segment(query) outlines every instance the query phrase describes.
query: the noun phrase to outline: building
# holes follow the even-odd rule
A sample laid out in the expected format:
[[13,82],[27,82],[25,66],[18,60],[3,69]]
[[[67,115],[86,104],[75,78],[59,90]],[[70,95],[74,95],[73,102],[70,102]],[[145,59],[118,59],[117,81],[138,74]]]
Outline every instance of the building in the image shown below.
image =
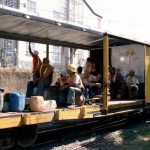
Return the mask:
[[[44,1],[38,0],[2,0],[0,1],[1,7],[8,9],[16,9],[20,11],[28,14],[55,20],[69,23],[80,26],[84,28],[88,28],[96,30],[100,30],[101,24],[101,18],[98,17],[94,15],[84,2],[83,0],[42,0]],[[20,68],[31,68],[32,62],[32,58],[29,53],[28,48],[28,42],[19,41],[15,41],[7,39],[1,39],[0,46],[1,55],[0,56],[1,60],[1,64],[6,65],[16,66]],[[56,70],[59,69],[57,70],[65,69],[66,65],[70,63],[75,63],[78,67],[79,65],[83,66],[85,62],[85,61],[89,54],[88,51],[82,51],[78,49],[70,49],[65,47],[55,46],[50,45],[49,48],[50,49],[49,53],[49,57],[52,64]],[[40,55],[41,60],[45,57],[46,53],[46,45],[43,44],[31,43],[32,50],[38,50]],[[4,60],[1,59],[4,58]]]

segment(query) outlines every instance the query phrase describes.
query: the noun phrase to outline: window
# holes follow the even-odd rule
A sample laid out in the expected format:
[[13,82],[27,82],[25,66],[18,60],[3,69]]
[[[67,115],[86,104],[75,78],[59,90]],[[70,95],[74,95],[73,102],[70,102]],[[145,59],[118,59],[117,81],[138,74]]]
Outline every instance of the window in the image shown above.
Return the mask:
[[22,61],[20,61],[19,64],[19,68],[26,69],[31,69],[32,67],[32,62]]
[[83,50],[79,49],[76,51],[75,57],[77,58],[77,62],[79,66],[83,66],[85,62],[83,61],[85,61],[84,57]]
[[61,13],[57,11],[54,10],[53,13],[53,17],[57,19],[60,19]]
[[31,0],[27,0],[27,8],[28,12],[36,13],[36,2],[35,2]]
[[61,47],[57,46],[53,46],[53,49],[52,58],[55,63],[60,63],[61,61]]
[[65,19],[65,14],[62,13],[58,11],[54,10],[53,13],[53,18],[63,20]]
[[80,25],[83,25],[83,22],[82,21],[78,21],[76,22]]
[[6,58],[11,58],[13,55],[14,49],[14,45],[13,40],[5,39],[4,40],[4,46],[5,54]]
[[[29,52],[29,43],[27,41],[26,46],[25,56],[30,57],[31,57],[30,53]],[[32,52],[34,52],[35,48],[35,43],[30,43]]]
[[4,5],[5,5],[9,7],[16,8],[18,8],[18,0],[5,0],[3,1]]

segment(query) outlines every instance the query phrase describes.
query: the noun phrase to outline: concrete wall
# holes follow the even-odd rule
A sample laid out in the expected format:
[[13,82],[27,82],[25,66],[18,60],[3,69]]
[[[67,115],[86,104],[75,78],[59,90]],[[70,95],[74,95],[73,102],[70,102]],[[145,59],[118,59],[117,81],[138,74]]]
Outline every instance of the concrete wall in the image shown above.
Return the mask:
[[[26,94],[26,90],[27,84],[29,80],[32,80],[32,74],[30,70],[25,70],[9,68],[0,68],[0,88],[5,90],[5,93],[16,92],[21,92],[25,94]],[[54,72],[53,78],[53,82],[52,84],[54,85],[56,81],[59,76],[59,72]]]
[[112,54],[111,58],[112,62],[112,66],[118,68],[116,69],[120,69],[121,72],[124,77],[127,75],[130,69],[134,70],[136,75],[138,76],[139,80],[140,83],[144,83],[144,46],[136,44],[132,44],[134,45],[119,46],[113,47],[112,50]]
[[28,82],[32,77],[31,71],[27,70],[23,70],[8,68],[0,68],[0,88],[4,89],[5,91],[5,93],[10,92],[23,92],[25,95],[26,91],[26,87]]

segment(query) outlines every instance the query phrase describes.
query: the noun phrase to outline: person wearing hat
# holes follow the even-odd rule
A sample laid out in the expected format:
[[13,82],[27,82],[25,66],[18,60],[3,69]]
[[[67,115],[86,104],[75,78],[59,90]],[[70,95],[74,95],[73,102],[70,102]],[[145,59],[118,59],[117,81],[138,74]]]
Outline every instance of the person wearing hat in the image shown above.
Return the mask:
[[68,83],[69,90],[68,91],[67,103],[71,105],[75,104],[76,100],[76,97],[80,97],[82,95],[82,91],[84,88],[84,86],[80,77],[77,72],[77,69],[75,65],[71,64],[67,67],[67,68],[69,76]]
[[32,52],[31,47],[30,41],[29,43],[29,52],[31,55],[33,59],[32,69],[33,77],[33,81],[35,81],[36,77],[36,73],[38,69],[38,67],[41,63],[41,60],[39,56],[37,55],[39,55],[38,51],[36,51]]

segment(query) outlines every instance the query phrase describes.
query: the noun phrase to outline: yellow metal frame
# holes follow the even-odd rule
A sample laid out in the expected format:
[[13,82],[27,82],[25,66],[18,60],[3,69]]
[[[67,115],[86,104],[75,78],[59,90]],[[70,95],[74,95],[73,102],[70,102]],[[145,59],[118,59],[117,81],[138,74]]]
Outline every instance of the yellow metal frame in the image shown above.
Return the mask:
[[87,106],[79,107],[71,109],[59,109],[51,111],[43,112],[38,112],[20,113],[13,113],[15,114],[8,113],[8,114],[3,116],[3,113],[0,114],[3,117],[0,117],[0,129],[2,129],[16,127],[27,125],[31,125],[36,124],[50,122],[56,120],[69,120],[78,119],[93,118],[93,115],[96,113],[101,112],[99,111],[103,109],[98,105],[94,106]]
[[[19,113],[8,113],[4,115],[2,114],[4,113],[0,113],[1,117],[0,118],[0,129],[2,129],[16,127],[27,125],[31,125],[36,124],[50,122],[58,120],[74,120],[90,118],[94,118],[94,114],[95,115],[101,111],[103,111],[107,109],[102,106],[98,105],[90,105],[92,106],[88,106],[76,107],[72,109],[66,109],[68,108],[63,109],[59,109],[51,111],[41,112],[37,112]],[[131,106],[143,106],[143,101],[135,101],[131,103],[125,102],[127,103],[122,103],[110,104],[108,107],[108,109],[113,110],[120,108],[127,108]]]
[[[52,111],[42,112],[37,112],[19,113],[9,114],[9,113],[5,115],[1,114],[0,119],[0,129],[10,128],[15,127],[17,127],[25,125],[30,125],[49,122],[56,120],[67,120],[91,118],[93,118],[95,114],[100,112],[101,111],[107,111],[108,109],[113,110],[120,108],[127,108],[131,106],[142,106],[144,102],[142,101],[136,101],[132,103],[126,102],[128,103],[124,103],[108,104],[109,98],[108,94],[109,94],[108,90],[109,78],[109,69],[108,71],[109,63],[109,36],[105,33],[103,40],[103,89],[103,105],[94,105],[88,106],[76,107],[72,109],[64,108],[66,109],[57,109]],[[150,74],[150,46],[145,46],[145,87],[146,103],[150,103],[150,94],[149,90],[150,84],[150,78],[149,80]]]
[[146,103],[150,103],[150,88],[149,90],[150,86],[150,46],[145,46],[145,101]]
[[41,123],[54,121],[53,120],[55,115],[55,112],[53,111],[49,111],[51,112],[33,113],[35,112],[25,113],[17,113],[13,115],[9,115],[9,114],[8,112],[8,116],[0,117],[0,129],[10,128],[15,127],[17,127],[25,125],[29,125]]
[[103,45],[103,105],[105,110],[107,111],[108,109],[108,80],[109,82],[108,78],[109,70],[108,71],[109,61],[109,38],[107,34],[105,36],[104,34]]

